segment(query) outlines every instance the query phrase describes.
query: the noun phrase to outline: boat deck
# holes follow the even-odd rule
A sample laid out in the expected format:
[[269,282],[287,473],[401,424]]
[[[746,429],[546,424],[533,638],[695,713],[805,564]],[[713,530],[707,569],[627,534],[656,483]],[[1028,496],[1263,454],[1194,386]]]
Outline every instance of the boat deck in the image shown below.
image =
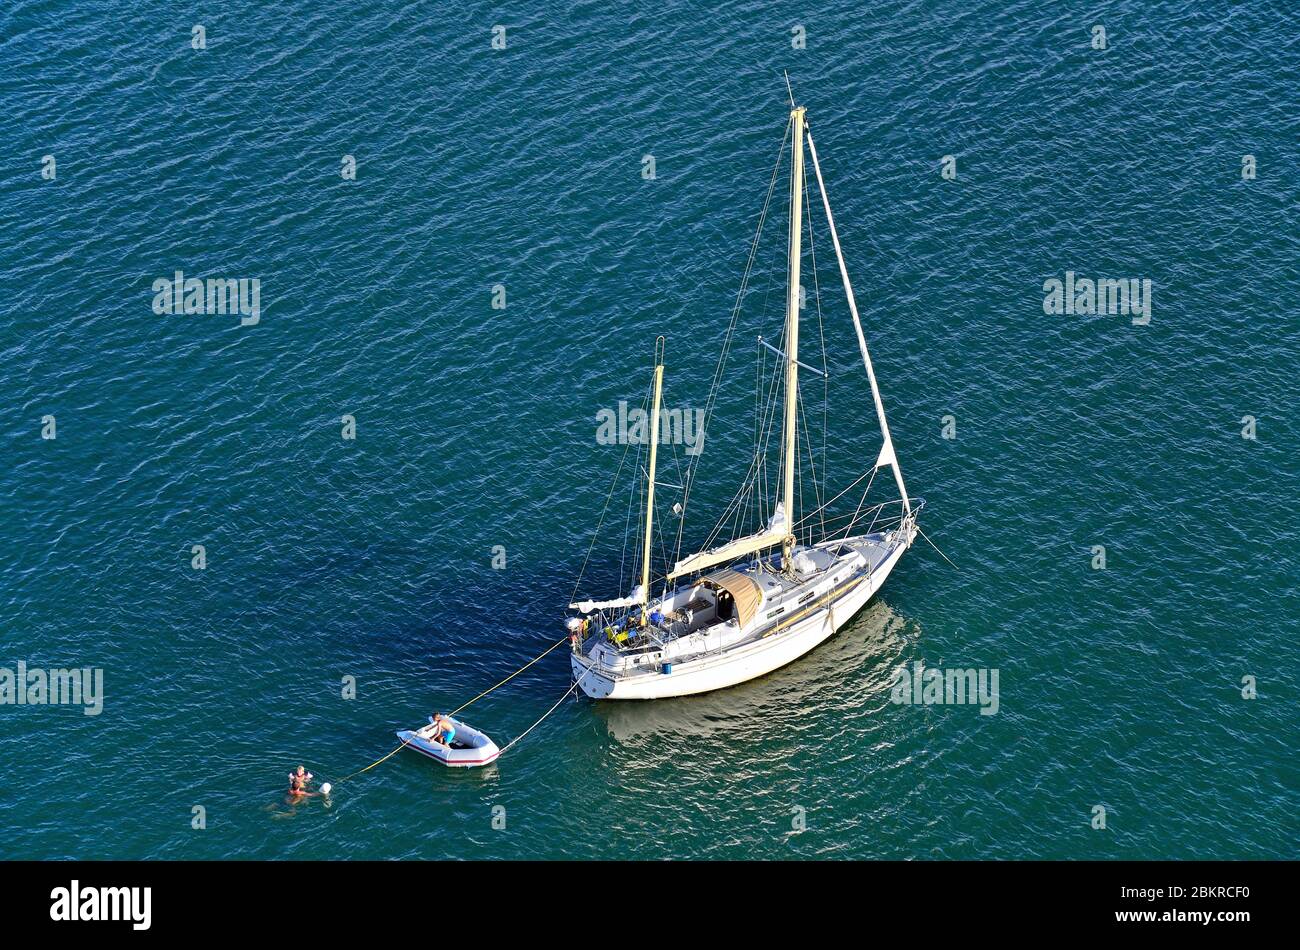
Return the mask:
[[[781,570],[782,555],[777,553],[734,566],[730,569],[753,581],[762,592],[762,619],[737,640],[738,629],[725,639],[729,648],[763,637],[803,604],[815,601],[835,590],[854,577],[875,571],[889,556],[895,545],[892,531],[874,533],[797,549],[794,557],[795,573],[790,576]],[[637,634],[615,647],[620,655],[631,656],[659,651],[674,641],[701,632],[701,626],[670,619],[642,627]],[[583,646],[582,653],[589,653],[592,643],[599,641],[594,637]],[[712,627],[712,620],[703,626]]]

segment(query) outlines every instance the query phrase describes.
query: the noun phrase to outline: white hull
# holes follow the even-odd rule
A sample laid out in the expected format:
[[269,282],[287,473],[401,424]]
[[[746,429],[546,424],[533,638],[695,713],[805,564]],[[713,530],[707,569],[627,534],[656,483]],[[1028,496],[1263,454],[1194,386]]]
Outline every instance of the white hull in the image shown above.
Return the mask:
[[736,685],[769,673],[792,662],[815,648],[848,622],[881,587],[909,544],[901,538],[885,559],[872,570],[845,584],[843,589],[830,603],[811,611],[786,627],[754,641],[689,660],[672,662],[670,672],[654,669],[619,675],[603,675],[600,667],[587,656],[574,653],[571,658],[573,674],[586,694],[595,699],[655,699],[699,694]]

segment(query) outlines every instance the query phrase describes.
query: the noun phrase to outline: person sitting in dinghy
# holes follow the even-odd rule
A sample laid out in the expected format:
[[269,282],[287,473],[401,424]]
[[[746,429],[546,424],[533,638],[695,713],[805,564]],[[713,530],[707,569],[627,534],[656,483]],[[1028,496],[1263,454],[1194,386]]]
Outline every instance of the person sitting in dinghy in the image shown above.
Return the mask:
[[450,750],[455,731],[451,720],[440,712],[435,714],[432,721],[435,728],[432,738],[434,742],[444,745]]

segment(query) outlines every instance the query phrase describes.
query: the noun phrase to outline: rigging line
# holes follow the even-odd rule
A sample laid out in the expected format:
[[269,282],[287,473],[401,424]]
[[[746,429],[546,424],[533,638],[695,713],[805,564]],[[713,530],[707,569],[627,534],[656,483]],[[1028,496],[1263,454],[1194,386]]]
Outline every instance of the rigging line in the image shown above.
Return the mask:
[[[765,522],[761,508],[766,481],[766,459],[762,434],[764,430],[763,420],[768,417],[762,397],[762,380],[761,375],[756,378],[755,430],[756,436],[755,451],[734,502],[739,501],[735,512],[736,536],[746,533],[746,503],[752,498],[755,530],[759,529]],[[757,365],[761,371],[765,363],[766,355],[760,346]],[[777,385],[780,365],[774,362],[773,373],[773,388]],[[717,536],[728,513],[724,512],[723,516],[710,535]],[[774,408],[774,401],[770,400],[766,405]],[[770,425],[766,431],[770,434]]]
[[[729,502],[707,537],[702,549],[707,549],[720,533],[732,511],[732,507],[743,502],[746,490],[757,477],[756,468],[759,458],[757,451],[755,457],[751,461],[736,493]],[[774,386],[780,364],[774,364],[773,374]]]
[[[766,462],[767,446],[770,442],[771,433],[775,420],[775,393],[779,380],[780,363],[774,362],[772,374],[772,388],[768,403],[768,424],[762,453],[751,462],[738,491],[726,507],[708,536],[701,550],[707,549],[720,534],[731,512],[732,508],[743,495],[751,480],[751,474],[757,479],[756,465],[759,461]],[[763,471],[764,479],[766,470],[764,463]]]
[[[677,485],[672,487],[681,491],[684,487],[684,475],[681,467],[680,454],[677,449],[679,443],[675,442],[670,443],[673,448],[673,459],[677,472]],[[687,407],[683,407],[680,418],[681,420],[678,434],[684,444],[685,441],[685,420],[689,414],[693,418],[692,410]],[[697,439],[696,443],[702,452],[703,446]],[[665,483],[657,483],[662,487]]]
[[[805,205],[807,212],[809,249],[812,265],[812,270],[823,366],[823,394],[822,485],[823,491],[828,477],[827,446],[829,383],[828,361],[820,296],[820,286],[816,262],[811,199],[807,176],[805,170]],[[823,537],[825,532],[823,523]]]
[[629,442],[624,452],[606,498],[602,512],[577,578],[575,582],[575,587],[570,599],[571,602],[576,601],[578,592],[588,561],[593,550],[606,514],[624,464],[631,446]]
[[[867,528],[866,534],[870,534],[876,525],[880,515],[883,510],[883,505],[877,507],[874,511],[872,519]],[[901,526],[902,517],[900,513],[899,521]]]
[[[735,494],[725,507],[717,522],[707,537],[702,549],[707,549],[715,538],[719,535],[723,526],[731,515],[734,508],[739,511],[746,496],[746,489],[750,481],[748,473]],[[753,466],[751,461],[750,471],[752,471]]]
[[[847,513],[827,519],[827,524],[833,526],[853,519],[856,515]],[[869,514],[873,514],[873,525],[883,509],[883,504],[877,504],[863,511],[861,517],[864,518]],[[901,516],[894,516],[887,519],[886,524],[901,520]],[[867,532],[870,533],[870,527]]]
[[752,491],[755,479],[750,477],[754,464],[752,458],[746,474],[735,494],[724,509],[713,529],[710,532],[708,547],[714,537],[718,536],[729,518],[734,524],[733,536],[739,536],[744,530],[746,506],[752,496]]
[[[756,455],[757,463],[762,469],[764,498],[768,486],[767,465],[771,442],[777,416],[777,393],[782,383],[782,364],[774,359],[760,419],[761,438]],[[761,520],[765,520],[767,515],[765,511],[760,513]]]
[[[668,552],[665,540],[665,534],[663,530],[662,519],[654,518],[653,523],[662,561],[665,566],[665,580],[668,567]],[[647,591],[647,599],[654,588],[653,580],[655,576],[652,563],[652,569],[650,573],[653,581]],[[676,445],[672,446],[676,455]]]
[[[740,287],[730,320],[706,403],[701,429],[701,438],[703,438],[708,425],[730,344],[748,286],[749,278],[756,255],[763,226],[768,212],[785,149],[785,143],[789,138],[793,122],[792,116],[787,123],[757,227]],[[682,537],[689,498],[701,452],[688,466],[688,473],[684,485],[682,505],[683,513],[680,520],[675,549],[680,554]]]
[[870,478],[855,511],[854,516],[847,525],[844,530],[843,538],[847,538],[851,532],[853,527],[857,523],[863,505],[874,481],[875,474],[879,469],[877,468],[872,471]]
[[917,531],[936,551],[946,561],[956,570],[960,570],[934,543],[920,528],[919,525],[915,525]]
[[[767,504],[775,492],[768,474],[768,463],[772,450],[772,445],[778,419],[784,415],[778,411],[779,393],[784,386],[785,368],[783,360],[774,360],[766,404],[767,422],[765,429],[761,451],[761,462],[764,484],[758,501],[761,507],[759,522],[762,527],[774,514],[774,508]],[[787,344],[787,322],[783,318],[780,338],[780,352],[784,355]],[[776,467],[775,479],[778,487],[781,483],[781,473],[784,466],[784,458],[782,452]]]
[[[766,420],[761,451],[761,461],[765,483],[763,497],[759,500],[765,504],[776,492],[768,475],[768,464],[772,451],[772,444],[778,420],[782,417],[780,402],[780,394],[783,390],[785,378],[784,354],[787,343],[787,329],[784,318],[779,338],[780,348],[783,358],[774,360],[767,392],[765,406]],[[765,521],[774,513],[771,507],[764,504],[760,520]],[[778,459],[775,481],[779,486],[783,459]]]
[[[637,509],[636,501],[642,484],[638,478],[630,479],[627,513],[623,538],[623,548],[621,553],[618,580],[621,589],[630,590],[635,584],[635,579],[629,584],[625,577],[629,537],[634,514]],[[640,408],[644,415],[653,391],[653,374]],[[642,443],[637,442],[636,469],[645,470],[641,463],[643,450]],[[640,526],[639,521],[634,543],[640,541]],[[641,550],[638,542],[635,549]],[[628,445],[633,444],[628,439]]]
[[[875,504],[869,508],[864,509],[862,513],[864,518],[870,511],[880,510],[889,507],[900,505],[902,499],[891,499]],[[827,523],[841,521],[850,516],[847,512],[827,517]],[[892,515],[891,520],[898,517]]]
[[[674,487],[679,491],[684,485],[680,456],[682,453],[678,451],[678,444],[675,440],[672,444],[674,463],[677,469],[678,477],[678,484]],[[682,422],[683,427],[679,434],[682,440],[682,444],[685,444],[684,425],[686,423]],[[682,412],[682,417],[683,421],[691,410],[684,408]],[[689,447],[681,451],[689,454]]]
[[[758,431],[754,457],[755,473],[754,505],[755,525],[762,524],[766,515],[766,502],[769,497],[770,486],[768,478],[766,448],[769,404],[766,400],[770,398],[765,387],[759,394],[760,404],[756,420]],[[763,368],[766,373],[766,357],[763,355]],[[774,363],[774,367],[780,364]]]
[[[540,654],[501,681],[455,709],[447,715],[452,716],[499,688],[530,667],[569,639],[567,634]],[[409,740],[403,740],[400,745],[385,755],[366,766],[337,780],[332,783],[336,786],[369,770],[386,761],[409,744]]]
[[[760,437],[762,410],[761,396],[762,392],[763,369],[765,361],[765,349],[759,346],[756,350],[756,370],[754,420],[754,445],[753,464],[757,464],[760,442]],[[752,496],[754,503],[754,515],[759,514],[758,495],[756,491]],[[755,482],[758,483],[758,476],[755,472]]]
[[[761,230],[767,214],[767,206],[770,202],[772,191],[770,186],[762,217],[743,280],[737,303],[724,340],[724,344],[706,402],[701,430],[701,437],[705,433],[715,405],[721,381],[721,372],[725,365],[744,295],[747,293],[750,276]],[[675,546],[678,556],[680,554],[685,522],[685,513],[699,460],[698,456],[689,465],[683,493],[683,516],[679,522],[679,528]],[[775,176],[771,185],[775,186]]]
[[758,347],[755,352],[755,391],[753,417],[753,447],[747,477],[752,470],[755,490],[747,496],[746,501],[752,506],[752,510],[746,509],[746,523],[755,522],[759,511],[758,500],[758,490],[761,490],[761,472],[757,470],[761,440],[763,383],[766,355],[764,348]]
[[702,549],[708,549],[716,538],[720,536],[723,528],[729,519],[734,517],[738,530],[740,530],[741,518],[745,502],[749,496],[748,490],[753,480],[745,479],[736,493],[728,503],[703,544]]
[[[778,418],[778,393],[783,384],[783,367],[779,361],[774,361],[767,399],[767,424],[764,432],[761,461],[763,467],[764,489],[759,501],[761,507],[760,522],[764,523],[775,514],[769,503],[773,496],[774,490],[768,469]],[[778,464],[776,476],[779,481],[780,467]],[[785,343],[783,332],[782,341],[783,347]]]
[[[569,601],[576,601],[578,592],[591,554],[598,538],[602,526],[624,465],[631,447],[630,441],[625,444],[624,452],[621,457],[603,507],[602,512],[575,582],[575,586]],[[627,538],[627,527],[625,522],[623,551],[620,560],[620,569],[619,576],[621,581],[626,552]]]
[[770,445],[775,419],[775,393],[780,377],[780,362],[774,359],[769,380],[765,381],[762,413],[760,417],[760,440],[755,462],[760,468],[761,481],[756,488],[756,506],[757,524],[763,523],[771,515],[772,479],[769,473]]
[[[816,461],[810,432],[807,422],[805,405],[803,399],[798,399],[798,407],[800,414],[804,421],[804,440],[808,448],[810,464],[812,471],[812,480],[814,492],[814,501],[819,504],[818,512],[820,510],[821,496],[818,486]],[[809,526],[809,536],[811,540],[811,526]],[[791,524],[795,523],[792,517]]]
[[[819,511],[827,507],[842,496],[849,491],[865,478],[873,474],[877,467],[873,467],[863,472],[861,475],[835,496],[826,502]],[[819,512],[814,512],[808,516],[810,518]]]
[[625,524],[619,569],[617,576],[620,587],[624,584],[629,537],[631,528],[636,492],[636,481],[631,479],[628,492],[627,512],[625,518]]
[[[701,438],[707,430],[707,426],[717,399],[722,374],[729,351],[743,301],[748,289],[754,261],[756,257],[762,230],[767,216],[784,148],[784,142],[789,133],[789,125],[783,140],[765,201],[731,318],[708,394],[701,426]],[[685,481],[682,500],[683,514],[679,522],[678,533],[675,546],[677,555],[680,555],[685,521],[685,513],[699,460],[698,455],[688,466],[687,477]]]
[[[684,475],[682,471],[680,456],[677,450],[677,444],[673,442],[673,447],[674,463],[677,470],[678,490],[684,489],[685,484]],[[685,420],[688,414],[693,417],[693,410],[688,407],[683,407],[682,414],[682,430],[680,434],[684,443],[685,439],[684,430],[685,426]],[[701,454],[703,450],[703,443],[696,434],[696,445]]]

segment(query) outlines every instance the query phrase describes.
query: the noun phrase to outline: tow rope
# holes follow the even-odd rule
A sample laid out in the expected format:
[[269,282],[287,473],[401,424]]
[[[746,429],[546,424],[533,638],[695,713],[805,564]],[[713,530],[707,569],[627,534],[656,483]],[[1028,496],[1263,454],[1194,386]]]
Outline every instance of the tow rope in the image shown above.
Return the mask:
[[[570,639],[568,634],[558,640],[541,653],[502,680],[453,710],[448,715],[453,716],[506,684]],[[409,740],[403,740],[401,744],[383,756],[364,767],[344,777],[329,785],[329,790],[338,785],[370,770],[394,756],[409,744]],[[523,738],[556,709],[560,704],[582,682],[580,676],[550,709],[538,720],[522,733],[501,749],[501,755]],[[323,783],[322,790],[325,794],[330,794]]]

